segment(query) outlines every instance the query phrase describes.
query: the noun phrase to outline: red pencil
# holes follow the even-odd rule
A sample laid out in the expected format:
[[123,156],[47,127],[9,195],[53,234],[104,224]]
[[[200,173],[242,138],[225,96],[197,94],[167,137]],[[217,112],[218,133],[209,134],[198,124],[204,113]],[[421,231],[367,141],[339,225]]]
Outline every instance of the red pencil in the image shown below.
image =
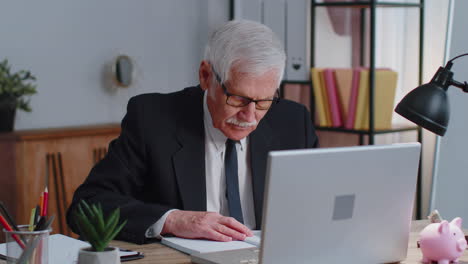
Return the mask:
[[[4,216],[0,215],[0,221],[1,225],[6,229],[4,230],[11,231],[9,232],[13,231],[9,224],[7,222],[3,217]],[[18,237],[17,235],[13,234],[12,235],[12,236],[16,241],[22,249],[25,249],[25,245],[23,243]]]
[[47,216],[48,208],[48,188],[47,185],[43,194],[43,205],[42,209],[41,216]]

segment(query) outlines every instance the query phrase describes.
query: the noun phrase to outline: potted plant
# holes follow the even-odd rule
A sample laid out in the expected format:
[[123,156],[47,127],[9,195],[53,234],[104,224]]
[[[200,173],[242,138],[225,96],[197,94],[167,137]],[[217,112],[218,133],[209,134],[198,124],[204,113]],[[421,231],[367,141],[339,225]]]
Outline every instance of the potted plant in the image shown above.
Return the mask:
[[26,97],[37,93],[36,86],[31,82],[37,80],[29,71],[23,70],[13,73],[7,59],[4,59],[0,64],[0,132],[12,131],[15,117],[16,109],[23,110],[27,112],[31,111],[29,101]]
[[91,247],[81,249],[78,256],[78,264],[111,264],[120,263],[120,259],[118,249],[108,246],[109,242],[119,233],[126,223],[127,221],[119,224],[120,212],[119,208],[116,209],[105,219],[101,204],[89,206],[83,199],[75,212],[74,220],[80,231],[81,236],[92,245]]

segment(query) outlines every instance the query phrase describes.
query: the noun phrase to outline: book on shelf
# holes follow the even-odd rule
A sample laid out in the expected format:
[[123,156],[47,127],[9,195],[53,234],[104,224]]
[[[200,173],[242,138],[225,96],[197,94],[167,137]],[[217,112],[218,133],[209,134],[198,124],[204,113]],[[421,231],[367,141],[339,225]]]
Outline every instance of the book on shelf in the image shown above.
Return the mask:
[[369,78],[368,70],[363,69],[359,73],[359,82],[358,89],[356,106],[356,110],[353,128],[356,130],[359,130],[364,129],[364,114],[366,105],[369,104],[369,83],[368,76]]
[[[362,130],[369,130],[369,68],[355,67],[357,68],[312,68],[311,73],[313,88],[315,95],[316,112],[319,126],[326,127],[343,127],[347,129]],[[374,105],[374,129],[379,130],[384,130],[391,129],[392,123],[393,106],[395,97],[398,73],[387,68],[380,68],[375,70]]]
[[243,241],[237,241],[223,242],[200,239],[188,239],[176,237],[163,237],[160,242],[165,245],[190,255],[223,251],[239,249],[251,248],[260,247],[261,237],[261,230],[253,230],[254,236],[248,237]]
[[325,110],[326,118],[326,123],[328,127],[331,127],[332,126],[332,122],[331,111],[329,101],[329,96],[327,90],[325,86],[325,82],[323,72],[324,68],[319,70],[320,88],[322,92],[322,97]]
[[[376,69],[375,74],[374,99],[374,130],[386,130],[392,128],[392,119],[394,102],[396,90],[398,73],[389,69]],[[360,74],[360,81],[355,125],[355,129],[365,130],[369,129],[369,70],[363,70]]]
[[331,121],[331,127],[342,127],[342,119],[341,112],[336,83],[334,76],[334,70],[327,68],[322,71],[323,76],[324,84],[327,95],[329,109],[330,113]]
[[354,125],[356,116],[357,105],[357,101],[359,89],[360,77],[361,68],[353,68],[352,75],[351,89],[350,96],[348,99],[348,108],[347,119],[346,119],[344,127],[347,129],[354,129]]
[[314,94],[314,100],[316,108],[315,110],[316,110],[318,118],[318,124],[323,127],[328,126],[328,117],[327,119],[328,111],[326,103],[325,105],[326,100],[326,96],[324,93],[322,82],[321,73],[322,69],[316,68],[312,68],[311,71],[311,76]]
[[348,68],[337,68],[334,72],[338,97],[339,107],[341,111],[341,116],[343,121],[346,121],[348,117],[349,109],[353,80],[353,73],[354,69]]

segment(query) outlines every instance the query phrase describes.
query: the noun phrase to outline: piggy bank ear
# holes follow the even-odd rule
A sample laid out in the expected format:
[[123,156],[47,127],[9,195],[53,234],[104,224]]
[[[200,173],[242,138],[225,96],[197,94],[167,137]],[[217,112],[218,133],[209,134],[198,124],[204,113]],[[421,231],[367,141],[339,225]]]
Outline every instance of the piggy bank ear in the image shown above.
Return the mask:
[[442,234],[448,234],[449,232],[449,225],[448,221],[444,220],[440,223],[440,224],[438,228],[438,232]]
[[454,218],[451,222],[451,224],[453,224],[459,227],[460,228],[462,228],[462,218],[458,217]]

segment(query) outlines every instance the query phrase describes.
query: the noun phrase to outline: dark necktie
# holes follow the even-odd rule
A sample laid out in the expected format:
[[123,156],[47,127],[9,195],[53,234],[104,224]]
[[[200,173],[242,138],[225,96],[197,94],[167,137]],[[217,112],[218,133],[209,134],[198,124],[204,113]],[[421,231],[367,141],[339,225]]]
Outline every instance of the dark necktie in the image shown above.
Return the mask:
[[243,223],[243,216],[241,207],[239,191],[238,170],[237,156],[236,145],[235,147],[236,141],[229,139],[226,142],[225,165],[226,187],[226,193],[228,204],[230,216],[234,218],[241,223]]

